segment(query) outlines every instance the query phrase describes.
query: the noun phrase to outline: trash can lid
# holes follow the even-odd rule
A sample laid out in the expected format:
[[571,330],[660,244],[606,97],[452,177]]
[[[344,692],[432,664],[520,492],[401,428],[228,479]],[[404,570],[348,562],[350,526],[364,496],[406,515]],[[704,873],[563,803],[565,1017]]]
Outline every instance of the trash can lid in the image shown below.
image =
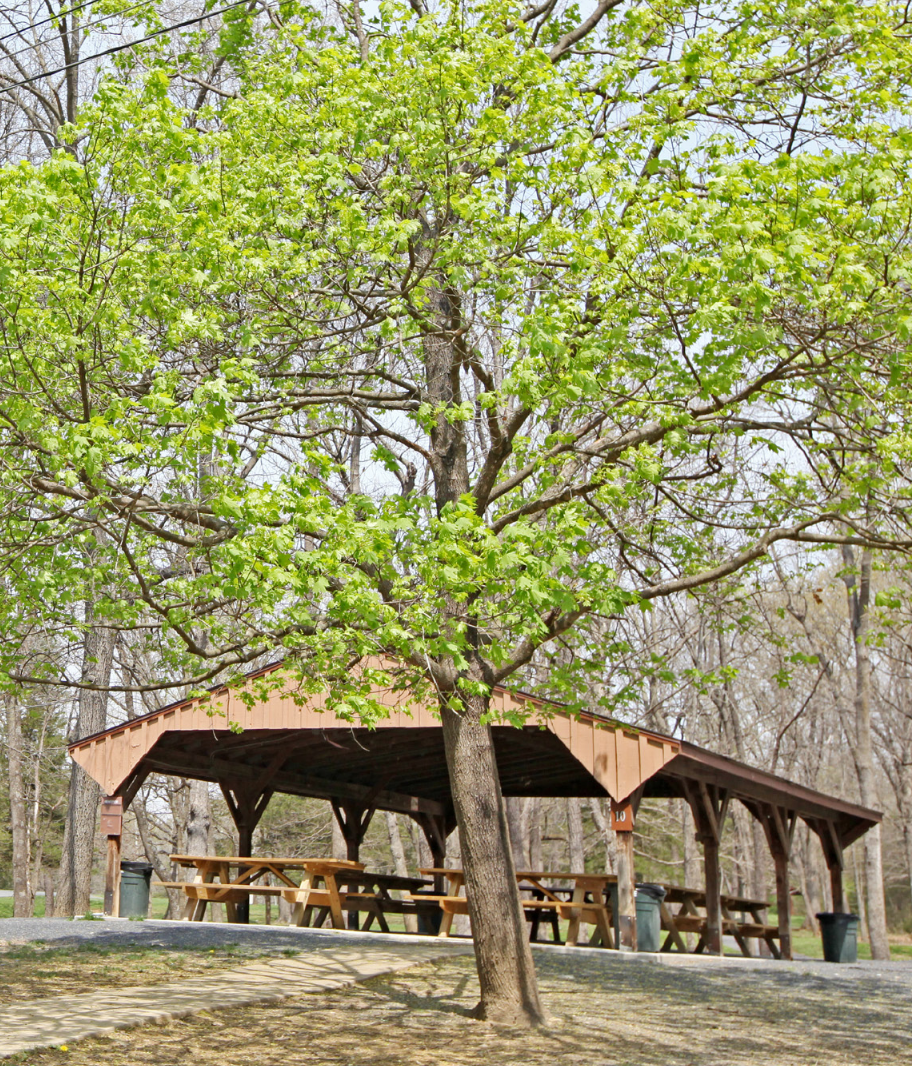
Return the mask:
[[834,912],[822,912],[816,914],[816,918],[824,924],[832,924],[840,922],[860,921],[860,917],[854,913]]
[[154,871],[153,865],[145,861],[127,860],[122,860],[120,864],[121,871],[140,873],[150,873]]
[[662,885],[647,883],[638,883],[636,887],[637,892],[653,897],[661,902],[666,897],[666,890]]

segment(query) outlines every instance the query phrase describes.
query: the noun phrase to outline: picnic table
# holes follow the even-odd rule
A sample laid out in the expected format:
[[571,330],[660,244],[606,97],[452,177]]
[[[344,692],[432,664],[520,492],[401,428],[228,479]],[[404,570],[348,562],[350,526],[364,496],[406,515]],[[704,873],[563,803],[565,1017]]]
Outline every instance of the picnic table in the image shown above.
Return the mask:
[[[562,871],[518,871],[516,877],[521,889],[529,889],[532,898],[522,898],[523,910],[531,924],[530,939],[537,939],[542,919],[551,923],[555,939],[559,942],[558,919],[565,919],[569,922],[566,944],[576,945],[581,923],[595,926],[589,946],[613,947],[615,942],[611,926],[612,907],[610,897],[606,900],[608,886],[617,881],[616,875],[577,873]],[[435,868],[421,868],[421,875],[445,879],[447,886],[446,895],[421,895],[424,900],[434,900],[443,912],[438,936],[449,936],[454,916],[468,913],[463,869]],[[562,881],[565,887],[553,884]]]
[[[182,919],[203,921],[207,904],[224,902],[229,923],[237,920],[236,906],[256,895],[282,898],[293,906],[291,925],[320,927],[329,918],[334,928],[345,928],[344,913],[367,912],[362,929],[368,930],[375,920],[383,932],[390,932],[386,917],[390,913],[425,915],[437,913],[437,905],[419,900],[393,898],[392,891],[416,892],[429,883],[422,878],[401,877],[366,870],[363,863],[323,858],[242,857],[171,855],[172,863],[197,870],[194,880],[185,882],[155,882],[163,887],[181,890],[187,898]],[[266,884],[268,877],[280,884]]]
[[[350,918],[360,911],[365,912],[365,917],[360,929],[367,932],[375,921],[383,932],[391,932],[385,917],[390,914],[411,915],[428,918],[439,912],[436,904],[423,899],[419,892],[431,883],[422,877],[412,877],[388,874],[362,869],[346,869],[337,873],[335,879],[340,889],[340,900],[343,908],[349,911]],[[301,924],[313,927],[320,927],[331,913],[328,907],[311,904],[305,910]],[[395,891],[405,893],[408,898],[395,898],[390,894]]]
[[[698,933],[698,941],[693,953],[701,953],[706,950],[708,939],[705,890],[673,885],[662,885],[666,892],[665,898],[660,907],[662,929],[668,933],[661,950],[665,952],[676,948],[684,953],[688,950],[682,934]],[[769,901],[723,894],[721,898],[722,933],[733,937],[744,956],[751,957],[749,939],[764,940],[774,958],[781,958],[778,926],[767,924],[764,913],[770,905]],[[671,904],[679,907],[675,913],[671,909]],[[735,917],[739,912],[742,916],[741,921]],[[750,920],[745,920],[745,915],[750,915]]]
[[[236,904],[248,902],[252,895],[281,897],[293,906],[292,924],[301,925],[308,907],[326,907],[331,915],[333,928],[344,928],[342,893],[337,879],[339,873],[363,870],[363,864],[348,861],[322,858],[170,855],[172,863],[196,870],[194,880],[186,882],[155,882],[160,886],[183,891],[187,899],[182,920],[202,921],[208,903],[225,903],[228,922],[237,921]],[[262,880],[268,877],[274,877],[280,884],[271,886]],[[297,882],[290,877],[291,872],[301,875]]]

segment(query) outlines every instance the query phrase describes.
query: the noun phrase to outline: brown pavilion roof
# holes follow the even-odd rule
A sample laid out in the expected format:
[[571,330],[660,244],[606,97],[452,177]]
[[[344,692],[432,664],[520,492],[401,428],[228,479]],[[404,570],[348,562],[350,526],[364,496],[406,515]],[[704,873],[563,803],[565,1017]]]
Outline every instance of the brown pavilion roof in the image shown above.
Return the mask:
[[[374,696],[389,708],[389,716],[371,729],[355,726],[325,709],[322,697],[311,697],[301,703],[279,690],[247,706],[239,689],[221,688],[202,698],[180,701],[72,744],[69,753],[110,795],[122,793],[128,803],[148,773],[157,772],[230,784],[239,783],[294,794],[357,802],[405,813],[445,814],[452,809],[440,721],[427,708],[397,691],[374,689]],[[610,797],[620,802],[631,796],[683,796],[686,781],[719,785],[744,802],[771,803],[811,822],[827,821],[845,846],[882,819],[879,813],[818,792],[671,737],[635,728],[596,714],[574,715],[556,705],[497,687],[492,696],[493,709],[499,716],[521,711],[528,718],[525,727],[493,726],[494,745],[504,795]],[[250,680],[282,668],[279,663],[251,676]]]

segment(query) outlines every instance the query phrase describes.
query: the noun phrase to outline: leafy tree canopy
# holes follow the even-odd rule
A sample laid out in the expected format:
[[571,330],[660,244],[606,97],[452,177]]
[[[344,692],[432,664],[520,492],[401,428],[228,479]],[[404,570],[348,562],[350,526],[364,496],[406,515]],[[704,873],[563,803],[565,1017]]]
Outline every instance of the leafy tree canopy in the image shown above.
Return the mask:
[[86,598],[104,623],[137,631],[159,650],[162,685],[283,654],[315,688],[330,685],[340,710],[369,719],[377,712],[348,669],[365,655],[394,654],[401,685],[431,685],[447,699],[483,694],[575,629],[583,651],[550,677],[551,692],[573,698],[580,668],[599,663],[586,626],[672,593],[698,588],[760,560],[774,541],[907,543],[905,463],[910,317],[910,50],[903,6],[887,2],[599,3],[594,12],[496,1],[387,4],[350,32],[286,3],[281,27],[257,38],[241,19],[223,42],[240,72],[238,95],[198,114],[175,104],[164,58],[143,81],[108,80],[70,138],[80,151],[0,171],[0,425],[4,567],[17,607],[6,611],[8,673],[52,678],[52,663],[18,661],[22,623],[78,639]]

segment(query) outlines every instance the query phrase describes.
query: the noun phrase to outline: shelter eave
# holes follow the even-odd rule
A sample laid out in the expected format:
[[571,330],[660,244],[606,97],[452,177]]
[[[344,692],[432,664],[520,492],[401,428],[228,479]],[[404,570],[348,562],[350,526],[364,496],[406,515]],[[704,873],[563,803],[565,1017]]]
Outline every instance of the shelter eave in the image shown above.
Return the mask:
[[847,846],[883,819],[881,812],[828,795],[763,770],[748,766],[726,756],[711,752],[682,740],[680,754],[663,767],[662,776],[702,781],[726,788],[739,799],[774,805],[792,810],[806,821],[821,819],[835,823],[839,829],[843,846]]

